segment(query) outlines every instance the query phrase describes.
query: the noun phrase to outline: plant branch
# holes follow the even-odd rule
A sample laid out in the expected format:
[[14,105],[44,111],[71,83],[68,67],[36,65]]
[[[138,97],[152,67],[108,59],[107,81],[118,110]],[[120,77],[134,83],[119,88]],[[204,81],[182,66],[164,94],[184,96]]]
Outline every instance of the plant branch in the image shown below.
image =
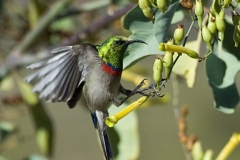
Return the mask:
[[82,30],[78,33],[69,38],[65,41],[58,45],[59,46],[71,45],[77,43],[79,41],[83,40],[88,36],[86,35],[91,34],[99,30],[99,29],[104,27],[110,24],[110,22],[111,22],[125,14],[127,12],[134,7],[134,4],[131,4],[127,5],[123,8],[116,11],[111,15],[108,14],[103,17],[103,18],[98,21],[94,22],[86,28]]
[[32,30],[27,33],[25,37],[21,40],[19,44],[16,45],[11,52],[10,56],[11,55],[17,55],[21,53],[29,47],[34,41],[44,30],[55,17],[61,13],[64,9],[65,8],[70,4],[72,0],[63,0],[55,3],[49,10],[39,21]]
[[[186,34],[184,38],[183,45],[182,44],[183,48],[186,44],[188,38],[191,30],[195,22],[195,20],[193,20],[189,28],[187,33]],[[178,60],[179,58],[182,54],[183,53],[178,53],[178,55],[174,61],[169,73],[169,77],[170,77],[172,70],[174,66]]]
[[[13,50],[9,55],[4,62],[0,64],[0,82],[4,76],[13,68],[27,64],[31,63],[36,60],[36,56],[34,56],[30,54],[22,54],[22,52],[28,48],[36,37],[40,35],[40,34],[47,25],[47,23],[46,22],[42,22],[44,19],[49,21],[50,19],[53,20],[56,15],[57,17],[56,11],[54,12],[55,16],[54,17],[52,12],[51,17],[46,15],[43,17],[49,17],[47,18],[43,18],[39,21],[41,21],[40,27],[35,28],[31,31],[26,36]],[[98,21],[94,22],[89,26],[85,28],[78,33],[74,35],[67,40],[56,46],[52,47],[44,48],[48,50],[40,53],[40,57],[44,57],[43,55],[47,54],[46,52],[54,48],[58,46],[69,45],[71,45],[78,42],[79,41],[84,39],[89,34],[91,34],[108,25],[117,18],[121,17],[123,15],[127,12],[132,8],[134,7],[134,4],[131,4],[127,5],[123,8],[116,11],[111,15],[105,15],[103,18]],[[39,52],[38,54],[37,52],[38,56],[39,58]],[[68,1],[70,0],[66,0],[64,1]]]
[[84,3],[79,6],[70,7],[62,13],[55,18],[55,20],[75,15],[80,14],[83,12],[91,11],[94,10],[104,7],[108,6],[110,3],[110,1],[108,0],[103,0],[99,1],[91,1]]

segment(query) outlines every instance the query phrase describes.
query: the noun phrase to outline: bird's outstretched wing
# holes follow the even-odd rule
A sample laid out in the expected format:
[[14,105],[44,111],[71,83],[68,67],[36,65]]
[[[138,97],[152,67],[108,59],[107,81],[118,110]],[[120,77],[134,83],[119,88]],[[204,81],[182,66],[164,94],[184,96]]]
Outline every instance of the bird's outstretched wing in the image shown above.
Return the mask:
[[54,102],[71,102],[69,107],[73,108],[76,102],[80,97],[83,86],[84,79],[86,74],[88,65],[86,61],[90,59],[87,57],[96,51],[95,47],[87,44],[80,44],[80,45],[60,47],[55,49],[51,51],[51,56],[41,61],[32,64],[26,67],[29,69],[38,69],[36,72],[26,77],[26,82],[31,82],[34,80],[40,80],[33,88],[33,92],[40,92],[39,97],[47,101]]

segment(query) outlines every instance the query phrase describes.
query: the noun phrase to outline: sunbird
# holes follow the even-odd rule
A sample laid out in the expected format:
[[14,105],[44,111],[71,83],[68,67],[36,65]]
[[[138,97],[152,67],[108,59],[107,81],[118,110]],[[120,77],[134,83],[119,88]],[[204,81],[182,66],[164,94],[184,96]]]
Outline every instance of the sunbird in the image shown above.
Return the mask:
[[39,98],[52,102],[67,102],[68,108],[73,108],[81,96],[82,92],[83,92],[87,105],[90,111],[94,126],[98,132],[105,158],[107,160],[113,159],[113,153],[107,131],[107,126],[105,123],[105,119],[108,115],[108,109],[112,103],[117,106],[121,105],[124,102],[117,99],[118,92],[126,95],[126,99],[138,93],[143,95],[147,95],[140,89],[144,82],[144,80],[132,91],[124,88],[121,84],[120,81],[123,68],[123,62],[124,54],[130,44],[135,43],[146,43],[141,40],[133,40],[123,36],[112,36],[105,41],[102,45],[94,45],[86,43],[70,46],[65,46],[54,49],[51,52],[51,56],[46,58],[45,59],[27,66],[28,69],[38,69],[36,72],[26,77],[26,82],[29,83],[35,80],[39,80],[37,84],[32,88],[33,92],[39,92]]

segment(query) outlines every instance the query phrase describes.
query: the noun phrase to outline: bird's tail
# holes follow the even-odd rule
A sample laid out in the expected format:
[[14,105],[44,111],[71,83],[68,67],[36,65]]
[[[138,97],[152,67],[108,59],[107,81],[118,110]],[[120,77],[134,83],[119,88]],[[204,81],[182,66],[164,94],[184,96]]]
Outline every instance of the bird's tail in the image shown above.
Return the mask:
[[101,144],[106,160],[110,160],[113,159],[113,153],[109,137],[108,138],[107,127],[105,123],[105,119],[107,115],[107,113],[103,113],[102,111],[96,111],[93,113],[91,113],[92,118],[94,125],[95,128],[97,129],[101,143]]

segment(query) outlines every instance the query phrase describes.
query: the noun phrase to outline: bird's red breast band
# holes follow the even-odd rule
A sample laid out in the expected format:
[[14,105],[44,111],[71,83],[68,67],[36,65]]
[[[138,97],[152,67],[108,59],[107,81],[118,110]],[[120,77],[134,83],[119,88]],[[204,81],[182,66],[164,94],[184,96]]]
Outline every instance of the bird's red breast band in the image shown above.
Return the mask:
[[102,66],[103,71],[104,71],[110,74],[111,75],[116,76],[117,75],[121,75],[122,73],[122,69],[119,69],[115,68],[109,64],[107,63],[103,65]]

